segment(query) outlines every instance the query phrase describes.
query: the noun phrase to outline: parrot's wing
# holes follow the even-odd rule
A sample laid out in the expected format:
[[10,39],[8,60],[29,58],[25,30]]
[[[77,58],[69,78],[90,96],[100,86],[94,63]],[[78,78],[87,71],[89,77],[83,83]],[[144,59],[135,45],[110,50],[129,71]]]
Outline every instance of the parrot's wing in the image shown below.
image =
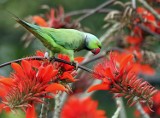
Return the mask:
[[57,44],[62,46],[67,49],[72,50],[79,50],[83,48],[84,46],[84,36],[82,32],[72,29],[59,29],[47,28],[43,28],[43,32],[44,30],[48,35],[52,37],[52,38]]

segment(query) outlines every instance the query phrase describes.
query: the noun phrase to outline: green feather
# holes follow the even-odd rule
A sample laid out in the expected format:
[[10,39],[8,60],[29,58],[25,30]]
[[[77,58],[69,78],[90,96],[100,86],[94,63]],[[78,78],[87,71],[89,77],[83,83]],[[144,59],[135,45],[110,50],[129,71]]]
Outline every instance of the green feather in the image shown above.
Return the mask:
[[77,30],[71,29],[60,29],[46,28],[42,28],[42,30],[52,37],[52,38],[55,42],[56,43],[59,45],[60,45],[67,49],[71,50],[78,51],[84,48],[84,41],[85,35],[81,32]]

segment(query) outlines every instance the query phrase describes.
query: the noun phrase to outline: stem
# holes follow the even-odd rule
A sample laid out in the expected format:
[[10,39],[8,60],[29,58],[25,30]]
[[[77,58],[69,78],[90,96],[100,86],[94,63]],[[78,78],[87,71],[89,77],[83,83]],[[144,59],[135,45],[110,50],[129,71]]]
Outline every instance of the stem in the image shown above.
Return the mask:
[[[143,109],[140,103],[138,101],[135,105],[137,110],[139,111],[142,117],[143,118],[150,118],[150,117]],[[136,98],[133,99],[136,100],[137,100],[137,96]]]
[[61,104],[62,100],[61,102],[61,98],[62,92],[59,92],[55,97],[55,105],[54,109],[53,116],[52,118],[60,118]]
[[95,13],[104,7],[111,4],[115,2],[117,0],[109,0],[111,1],[107,1],[103,3],[97,7],[86,14],[77,19],[77,22],[79,22],[86,18],[87,17]]
[[81,65],[84,65],[90,63],[99,59],[104,58],[104,57],[106,54],[105,50],[104,52],[103,52],[97,56],[94,57],[81,63]]
[[117,110],[116,111],[112,117],[113,118],[118,118],[119,115],[122,108],[122,104],[120,98],[115,98],[117,106]]
[[131,0],[133,9],[136,9],[136,0]]
[[[76,15],[85,14],[90,12],[94,10],[95,9],[81,9],[83,10],[72,11],[68,13],[66,13],[64,17],[67,17]],[[107,13],[113,10],[110,9],[101,9],[95,12],[102,13]]]
[[[23,60],[45,60],[46,58],[45,57],[37,56],[31,56],[33,57],[28,57],[15,60],[4,63],[0,65],[0,69],[1,68],[5,66],[12,64],[10,63],[15,63],[19,62]],[[53,57],[54,58],[50,58],[49,60],[53,60],[59,62],[65,63],[66,64],[71,65],[75,67],[76,67],[76,65],[70,62],[68,62],[64,60],[59,58]],[[78,69],[79,68],[91,73],[94,73],[93,70],[90,69],[81,65],[78,65]]]
[[152,31],[147,27],[141,24],[136,24],[137,26],[141,28],[141,29],[154,36],[158,39],[160,39],[160,35],[159,34]]
[[34,56],[32,57],[28,57],[15,60],[4,63],[0,65],[0,68],[2,68],[2,67],[10,65],[11,63],[15,63],[19,62],[23,60],[44,60],[46,58],[38,56]]
[[[119,105],[117,106],[121,108],[117,108],[117,109],[114,115],[116,114],[119,115],[119,118],[127,118],[126,113],[125,106],[124,108],[124,103],[122,97],[118,97],[120,98],[115,98],[116,102],[116,104]],[[112,117],[114,118],[113,115]],[[120,111],[119,112],[119,110],[120,110]]]
[[43,101],[46,103],[42,103],[41,111],[40,114],[39,118],[47,118],[48,106],[48,102],[46,98],[43,98]]

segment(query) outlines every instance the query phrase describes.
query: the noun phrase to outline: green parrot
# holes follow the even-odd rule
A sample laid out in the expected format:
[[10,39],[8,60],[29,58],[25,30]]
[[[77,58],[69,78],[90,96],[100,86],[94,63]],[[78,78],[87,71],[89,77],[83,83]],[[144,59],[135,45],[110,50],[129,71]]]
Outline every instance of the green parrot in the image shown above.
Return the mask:
[[42,42],[44,46],[48,48],[53,54],[58,53],[60,53],[65,54],[69,56],[71,62],[74,62],[74,52],[79,51],[85,49],[90,51],[94,54],[98,54],[100,51],[101,47],[101,43],[97,37],[92,34],[80,31],[73,29],[57,29],[45,27],[41,27],[33,24],[31,24],[25,21],[20,19],[20,18],[14,16],[13,18],[20,24],[24,27],[29,31]]

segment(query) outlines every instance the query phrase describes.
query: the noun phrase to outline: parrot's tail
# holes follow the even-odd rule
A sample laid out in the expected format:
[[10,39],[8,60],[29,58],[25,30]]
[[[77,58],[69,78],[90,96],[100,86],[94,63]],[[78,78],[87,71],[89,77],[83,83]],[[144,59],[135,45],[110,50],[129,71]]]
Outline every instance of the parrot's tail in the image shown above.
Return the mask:
[[14,14],[9,11],[8,11],[12,16],[14,20],[15,18],[15,22],[16,21],[29,31],[34,34],[36,33],[36,30],[40,29],[40,27],[36,25],[32,24],[29,23],[21,19]]

